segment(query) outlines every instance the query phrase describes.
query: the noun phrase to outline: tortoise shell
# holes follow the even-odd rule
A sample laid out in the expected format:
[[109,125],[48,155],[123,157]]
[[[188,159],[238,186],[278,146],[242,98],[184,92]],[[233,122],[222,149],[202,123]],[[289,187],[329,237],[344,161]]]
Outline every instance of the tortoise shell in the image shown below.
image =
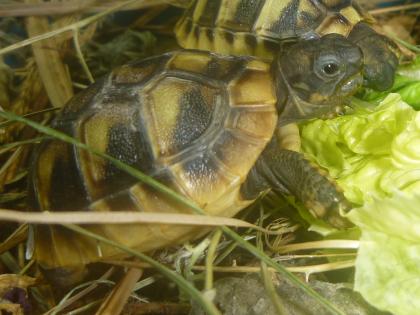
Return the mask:
[[337,33],[347,37],[355,25],[361,21],[373,22],[373,19],[354,1],[348,0],[226,0],[194,0],[176,26],[176,33],[178,41],[183,48],[195,48],[213,51],[226,54],[247,55],[253,55],[271,58],[274,52],[278,50],[280,41],[292,38],[310,37],[314,35],[322,36],[326,34]]
[[[108,154],[152,176],[176,191],[190,198],[211,215],[232,216],[252,202],[241,198],[240,187],[273,134],[277,122],[276,97],[270,65],[252,58],[221,56],[210,53],[193,51],[178,51],[120,67],[72,99],[53,123],[53,127],[66,133],[97,150]],[[50,139],[39,146],[30,178],[32,207],[41,210],[68,211],[83,209],[90,211],[132,211],[185,213],[188,209],[116,168],[108,161],[59,140]],[[115,248],[101,245],[99,255],[97,242],[71,232],[59,226],[41,226],[37,228],[35,256],[38,262],[46,268],[74,265],[82,265],[107,257],[113,257],[119,253]],[[199,236],[203,230],[184,226],[142,225],[126,225],[90,226],[90,230],[135,249],[147,251]]]

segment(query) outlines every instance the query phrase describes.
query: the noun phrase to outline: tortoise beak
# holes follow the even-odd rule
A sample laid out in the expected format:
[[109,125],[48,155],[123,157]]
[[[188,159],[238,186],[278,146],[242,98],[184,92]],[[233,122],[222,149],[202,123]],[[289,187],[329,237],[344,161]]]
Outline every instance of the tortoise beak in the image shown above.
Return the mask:
[[353,76],[346,82],[341,86],[339,94],[342,96],[350,96],[354,94],[362,87],[363,83],[363,78],[362,74],[357,74]]

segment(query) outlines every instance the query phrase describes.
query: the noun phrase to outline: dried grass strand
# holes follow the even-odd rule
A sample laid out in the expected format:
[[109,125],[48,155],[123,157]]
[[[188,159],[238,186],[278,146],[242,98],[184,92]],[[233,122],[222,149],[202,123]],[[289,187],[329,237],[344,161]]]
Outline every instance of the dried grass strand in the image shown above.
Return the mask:
[[[32,46],[33,52],[37,66],[40,75],[46,92],[51,103],[55,107],[62,107],[73,95],[72,82],[66,67],[62,61],[59,50],[62,45],[58,40],[62,38],[49,38],[41,42],[35,42]],[[51,25],[46,17],[28,17],[26,20],[26,29],[30,38],[47,32],[51,30]],[[43,3],[39,0],[24,0],[28,3]]]
[[360,241],[352,240],[325,240],[323,241],[317,241],[300,243],[285,245],[278,248],[278,253],[295,252],[293,251],[320,249],[330,248],[339,249],[358,249],[360,245]]
[[[345,260],[336,262],[312,265],[302,266],[285,267],[289,272],[298,273],[320,273],[328,271],[344,269],[350,268],[354,267],[355,263],[354,259]],[[258,266],[213,266],[213,272],[220,273],[257,273],[261,272],[261,268]],[[101,261],[101,262],[113,265],[127,267],[149,269],[154,267],[144,262],[122,261],[110,260]],[[196,271],[206,271],[207,266],[203,266],[195,265],[190,269]],[[271,267],[268,267],[268,271],[278,273],[278,271]]]
[[25,223],[24,225],[19,226],[8,238],[1,243],[0,244],[0,255],[26,240],[28,231],[28,227]]
[[112,290],[95,314],[96,315],[107,315],[111,314],[114,315],[118,315],[122,312],[124,307],[128,300],[138,280],[142,277],[143,273],[143,269],[134,268],[130,268],[125,274],[124,276]]
[[[105,3],[100,3],[104,1],[94,0],[81,0],[77,1],[53,2],[44,2],[38,5],[24,4],[23,3],[7,4],[0,5],[0,17],[12,17],[35,16],[44,16],[63,15],[77,13],[97,13],[108,9],[112,6],[122,3],[122,1],[109,1]],[[123,11],[136,10],[145,8],[146,6],[140,2],[141,3],[133,3],[132,5],[122,8]],[[175,1],[167,0],[169,1],[155,1],[160,4],[169,4],[177,6],[184,6],[186,5],[179,4]]]
[[420,3],[414,3],[412,4],[400,5],[396,6],[392,6],[390,7],[377,9],[371,10],[368,12],[372,15],[380,15],[395,12],[410,10],[415,9],[420,9]]
[[98,279],[99,280],[93,281],[85,288],[73,296],[67,298],[67,295],[64,300],[60,301],[60,303],[42,315],[50,315],[55,314],[61,311],[82,298],[97,288],[101,283],[101,281],[104,281],[110,278],[114,271],[113,267],[109,269]]
[[85,212],[81,211],[51,212],[25,212],[6,209],[0,209],[0,221],[6,221],[27,223],[36,224],[130,224],[134,223],[153,224],[168,224],[181,225],[204,226],[230,226],[256,229],[262,232],[277,235],[279,232],[267,230],[242,220],[232,218],[213,216],[207,216],[191,214],[157,213],[149,212],[151,213],[129,211],[107,212]]
[[261,276],[265,290],[276,312],[276,314],[281,315],[285,315],[289,314],[284,304],[282,297],[279,295],[273,282],[273,276],[275,273],[271,270],[268,269],[267,265],[263,262],[261,262],[260,271]]
[[73,42],[76,52],[76,54],[83,69],[88,79],[91,84],[95,82],[94,78],[90,70],[84,57],[80,46],[79,39],[79,30],[77,29],[73,31]]
[[[67,32],[73,32],[73,31],[84,27],[114,12],[139,0],[129,0],[114,6],[104,11],[63,27],[57,29],[49,32],[32,37],[1,49],[0,50],[0,56],[15,50],[32,44],[41,40],[47,39]],[[141,7],[144,8],[156,5],[166,3],[162,0],[141,0]]]
[[204,290],[207,291],[211,290],[213,287],[214,278],[213,275],[213,270],[212,270],[215,258],[216,257],[217,247],[223,234],[221,230],[217,229],[214,233],[211,239],[210,245],[209,245],[207,253],[205,263],[206,261],[206,268],[205,285]]
[[[295,273],[303,273],[307,274],[320,273],[328,271],[344,269],[351,268],[355,266],[355,260],[346,260],[344,261],[313,265],[304,266],[288,267],[284,267],[289,271]],[[245,266],[231,266],[227,267],[223,266],[214,266],[212,271],[219,273],[257,273],[261,272],[261,267]],[[200,271],[204,271],[206,267],[204,266],[193,266],[192,270]],[[274,268],[268,267],[268,271],[278,273]]]
[[74,1],[56,2],[44,2],[37,4],[20,3],[6,4],[0,5],[0,17],[10,17],[33,16],[60,15],[74,13],[86,10],[88,8],[94,5],[97,0],[72,0]]
[[26,153],[23,147],[18,147],[7,159],[3,164],[0,169],[0,191],[2,191],[4,187],[4,186],[9,180],[13,178],[15,174],[22,159],[25,157]]

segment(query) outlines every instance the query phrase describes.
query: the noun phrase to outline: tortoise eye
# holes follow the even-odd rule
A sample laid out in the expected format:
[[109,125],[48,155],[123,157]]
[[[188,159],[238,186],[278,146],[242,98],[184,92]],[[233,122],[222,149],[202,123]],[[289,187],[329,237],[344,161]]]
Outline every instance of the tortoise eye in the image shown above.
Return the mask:
[[330,63],[325,64],[322,69],[324,73],[328,76],[335,76],[339,71],[339,66],[335,63],[330,62]]
[[341,74],[344,69],[342,66],[342,59],[338,58],[334,53],[326,52],[328,53],[323,53],[315,59],[314,65],[314,69],[317,75],[321,78],[325,80],[330,81],[334,79]]

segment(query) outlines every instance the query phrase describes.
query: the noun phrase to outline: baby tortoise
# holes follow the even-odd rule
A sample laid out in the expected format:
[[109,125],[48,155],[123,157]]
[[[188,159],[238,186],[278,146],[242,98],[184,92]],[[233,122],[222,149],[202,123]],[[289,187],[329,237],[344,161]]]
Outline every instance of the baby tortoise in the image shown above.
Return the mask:
[[[339,228],[346,224],[338,212],[349,207],[343,195],[332,182],[298,152],[281,149],[276,131],[277,127],[289,122],[321,116],[332,110],[355,92],[362,83],[362,54],[359,48],[341,35],[331,34],[321,38],[295,43],[282,53],[270,64],[256,58],[247,56],[225,56],[203,51],[185,50],[168,53],[120,67],[73,98],[54,121],[53,127],[152,176],[179,193],[191,199],[210,215],[231,217],[254,201],[260,193],[270,188],[294,195],[310,209],[315,216],[323,218]],[[115,211],[124,210],[145,212],[190,213],[189,209],[118,169],[110,162],[57,139],[49,139],[42,142],[37,149],[30,175],[29,199],[32,208],[42,211]],[[62,276],[71,267],[124,255],[116,249],[102,244],[98,253],[98,242],[58,226],[38,226],[35,230],[35,258],[45,269],[60,271]],[[131,224],[127,225],[96,225],[87,227],[92,231],[137,250],[145,252],[191,239],[203,235],[203,229],[183,226]]]
[[279,44],[289,39],[315,37],[333,33],[337,33],[347,37],[361,48],[364,56],[364,76],[366,85],[378,90],[386,90],[392,86],[395,72],[398,62],[396,46],[386,37],[377,33],[370,26],[374,21],[372,17],[358,5],[356,1],[348,0],[202,0],[192,0],[185,13],[176,26],[176,33],[178,41],[182,47],[207,50],[226,54],[249,55],[271,58],[279,49]]

